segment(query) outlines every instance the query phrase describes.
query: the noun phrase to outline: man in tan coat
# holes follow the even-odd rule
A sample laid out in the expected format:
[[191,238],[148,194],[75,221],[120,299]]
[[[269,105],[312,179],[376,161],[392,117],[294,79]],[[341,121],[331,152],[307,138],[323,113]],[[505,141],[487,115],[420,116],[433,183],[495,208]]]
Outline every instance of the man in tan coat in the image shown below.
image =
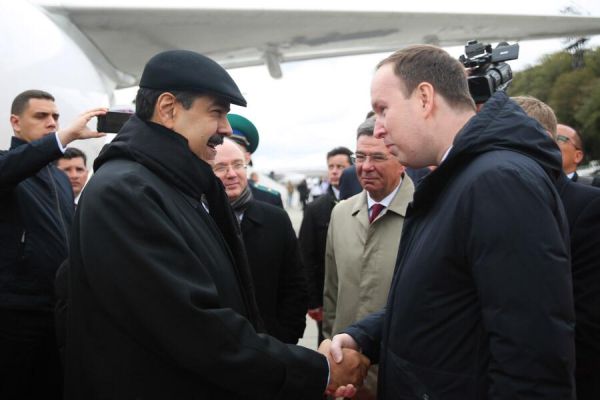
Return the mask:
[[[369,118],[359,126],[357,134],[356,167],[358,177],[364,191],[338,204],[333,210],[328,232],[325,263],[324,311],[323,330],[325,338],[330,338],[352,323],[371,313],[379,310],[385,305],[394,269],[406,209],[413,196],[414,186],[410,178],[404,174],[404,168],[385,145],[382,139],[378,139],[373,136],[374,118]],[[357,394],[357,399],[376,399],[377,368],[372,366],[363,388]]]

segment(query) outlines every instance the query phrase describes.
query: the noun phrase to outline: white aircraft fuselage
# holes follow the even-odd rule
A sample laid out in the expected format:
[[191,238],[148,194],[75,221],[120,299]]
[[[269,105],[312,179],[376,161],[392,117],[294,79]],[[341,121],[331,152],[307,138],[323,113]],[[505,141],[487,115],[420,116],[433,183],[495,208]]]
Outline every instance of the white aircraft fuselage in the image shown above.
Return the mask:
[[[87,109],[100,106],[109,106],[116,82],[103,75],[78,44],[41,9],[27,2],[19,1],[0,1],[0,37],[2,37],[1,52],[3,59],[0,65],[0,76],[3,82],[0,97],[0,149],[7,149],[10,144],[10,139],[13,134],[9,121],[11,103],[16,95],[28,89],[40,89],[51,93],[55,98],[60,114],[59,122],[63,125],[68,124],[79,114]],[[94,139],[74,144],[88,153],[96,153],[104,143],[104,139]]]

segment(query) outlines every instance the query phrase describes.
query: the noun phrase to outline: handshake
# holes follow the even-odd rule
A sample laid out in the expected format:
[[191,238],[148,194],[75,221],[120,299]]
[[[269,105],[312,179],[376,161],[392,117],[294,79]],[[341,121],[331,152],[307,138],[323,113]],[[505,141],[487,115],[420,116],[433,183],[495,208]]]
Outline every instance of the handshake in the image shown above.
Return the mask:
[[370,365],[370,360],[366,357],[357,351],[358,347],[352,338],[346,334],[343,334],[334,336],[334,341],[327,339],[323,341],[317,350],[328,358],[330,371],[329,382],[325,394],[337,397],[352,397],[356,394],[356,390],[362,385]]

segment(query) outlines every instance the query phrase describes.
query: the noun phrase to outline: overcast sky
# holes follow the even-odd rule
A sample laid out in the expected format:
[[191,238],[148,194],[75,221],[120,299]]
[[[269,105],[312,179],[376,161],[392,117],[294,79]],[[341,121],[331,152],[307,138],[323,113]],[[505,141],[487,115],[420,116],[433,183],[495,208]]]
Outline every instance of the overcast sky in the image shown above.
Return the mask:
[[[277,172],[325,167],[325,155],[332,147],[343,145],[353,150],[355,146],[354,131],[370,108],[369,87],[374,67],[386,54],[334,58],[282,64],[283,78],[278,80],[271,79],[265,66],[229,70],[249,103],[247,108],[233,107],[232,111],[246,116],[254,122],[260,133],[260,144],[253,158],[256,169],[266,172],[273,170]],[[455,1],[414,2],[406,7],[402,3],[402,10],[413,11],[458,12],[548,15],[559,15],[561,10],[568,6],[578,9],[585,15],[600,16],[600,1],[594,0],[529,2],[513,0],[493,1]],[[560,50],[564,45],[564,41],[558,40],[521,42],[520,59],[509,63],[517,71],[538,63],[543,55]],[[361,7],[366,8],[371,2],[351,2],[347,1],[303,1],[303,7],[311,8],[340,7],[351,3],[354,8]],[[119,92],[118,102],[123,103],[130,101],[134,95],[132,90]],[[286,2],[262,0],[261,5],[285,6]],[[447,48],[452,55],[457,57],[462,53],[463,47]],[[594,37],[590,46],[600,46],[600,37]],[[399,2],[394,0],[390,5],[397,9]],[[246,1],[238,4],[250,3]]]

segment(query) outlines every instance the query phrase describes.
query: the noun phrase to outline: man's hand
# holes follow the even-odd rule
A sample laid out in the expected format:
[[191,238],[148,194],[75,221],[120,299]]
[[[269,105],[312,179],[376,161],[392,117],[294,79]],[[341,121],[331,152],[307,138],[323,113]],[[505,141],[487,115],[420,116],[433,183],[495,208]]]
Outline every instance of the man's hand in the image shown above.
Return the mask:
[[307,313],[308,313],[309,317],[316,321],[322,321],[323,319],[323,307],[317,307],[319,308],[309,309]]
[[66,146],[71,142],[75,140],[82,139],[95,138],[105,136],[105,133],[90,130],[87,125],[91,118],[101,115],[105,115],[108,110],[107,108],[94,108],[96,109],[89,110],[79,115],[77,119],[67,128],[57,132],[58,137],[64,148]]
[[329,383],[326,389],[326,394],[333,395],[336,397],[353,397],[356,393],[356,388],[360,387],[366,377],[370,363],[369,359],[353,349],[347,348],[341,349],[343,361],[335,361],[331,354],[331,348],[332,342],[327,339],[320,344],[319,351],[327,357],[329,361],[330,371]]
[[330,352],[332,357],[337,364],[343,361],[344,354],[343,349],[352,349],[358,351],[359,347],[355,340],[348,334],[343,333],[334,336],[331,342],[330,348]]

